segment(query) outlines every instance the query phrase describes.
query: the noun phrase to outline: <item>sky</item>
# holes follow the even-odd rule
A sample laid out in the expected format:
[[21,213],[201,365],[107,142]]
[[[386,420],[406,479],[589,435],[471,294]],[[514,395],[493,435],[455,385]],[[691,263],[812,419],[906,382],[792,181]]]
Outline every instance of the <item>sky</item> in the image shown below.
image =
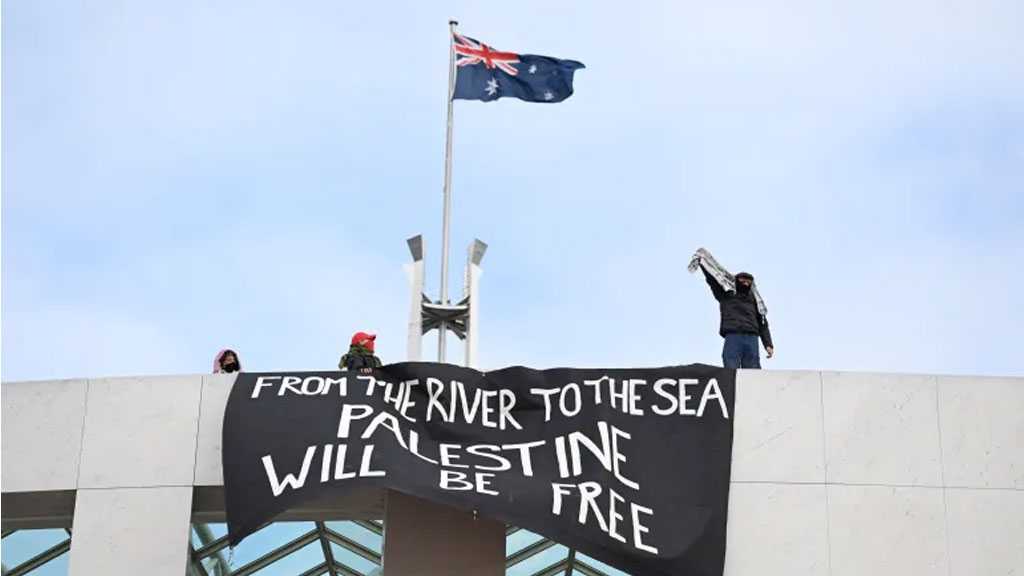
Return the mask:
[[[580,60],[573,97],[560,104],[455,102],[451,285],[459,298],[466,249],[475,237],[488,243],[480,289],[480,367],[631,367],[720,362],[717,307],[701,277],[685,271],[691,253],[705,246],[731,271],[752,271],[765,298],[777,350],[766,368],[1024,376],[1019,329],[1024,323],[1024,32],[1024,4],[1017,0],[727,2],[517,2],[513,8],[482,2],[146,2],[11,0],[2,7],[2,379],[16,380],[208,372],[217,349],[234,347],[249,371],[333,369],[355,330],[378,332],[377,350],[386,362],[404,361],[409,297],[406,237],[425,238],[428,296],[439,294],[449,17],[460,20],[460,31],[500,49]],[[462,346],[452,335],[449,360],[460,362]],[[435,357],[436,336],[424,341],[424,359]]]

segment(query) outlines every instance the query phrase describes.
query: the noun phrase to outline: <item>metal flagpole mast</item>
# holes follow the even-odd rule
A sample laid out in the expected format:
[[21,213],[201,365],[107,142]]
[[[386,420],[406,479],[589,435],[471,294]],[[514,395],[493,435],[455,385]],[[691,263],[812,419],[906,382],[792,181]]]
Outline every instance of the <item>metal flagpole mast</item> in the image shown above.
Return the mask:
[[[440,305],[445,306],[449,305],[448,294],[448,270],[451,200],[452,137],[453,133],[453,98],[455,83],[455,53],[453,44],[455,29],[458,24],[456,20],[450,20],[450,57],[447,111],[447,127],[445,159],[442,244],[442,254],[440,296]],[[438,362],[445,362],[446,350],[446,322],[442,321],[438,328],[439,333],[438,348]]]

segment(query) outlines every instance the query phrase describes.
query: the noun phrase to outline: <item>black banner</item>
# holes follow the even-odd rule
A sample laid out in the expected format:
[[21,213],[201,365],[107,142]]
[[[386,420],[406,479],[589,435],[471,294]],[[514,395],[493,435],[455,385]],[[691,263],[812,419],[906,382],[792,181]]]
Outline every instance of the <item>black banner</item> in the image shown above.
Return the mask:
[[227,404],[223,432],[223,464],[230,540],[234,545],[282,512],[331,491],[338,493],[359,485],[381,486],[469,510],[540,534],[633,574],[719,575],[723,572],[733,427],[735,372],[701,364],[651,369],[555,369],[539,371],[517,366],[486,373],[446,364],[400,362],[365,375],[352,372],[240,373]]

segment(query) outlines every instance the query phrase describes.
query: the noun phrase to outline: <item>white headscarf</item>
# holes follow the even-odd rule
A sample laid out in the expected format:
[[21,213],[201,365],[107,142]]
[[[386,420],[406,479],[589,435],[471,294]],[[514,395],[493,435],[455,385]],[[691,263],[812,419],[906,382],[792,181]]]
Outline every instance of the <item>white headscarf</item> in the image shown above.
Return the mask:
[[[694,254],[688,266],[688,270],[692,273],[696,272],[699,267],[703,267],[719,284],[726,291],[735,291],[735,276],[718,263],[711,254],[711,253],[701,246]],[[754,295],[757,304],[758,310],[762,317],[767,317],[767,308],[757,288],[756,283],[752,283],[751,289]]]

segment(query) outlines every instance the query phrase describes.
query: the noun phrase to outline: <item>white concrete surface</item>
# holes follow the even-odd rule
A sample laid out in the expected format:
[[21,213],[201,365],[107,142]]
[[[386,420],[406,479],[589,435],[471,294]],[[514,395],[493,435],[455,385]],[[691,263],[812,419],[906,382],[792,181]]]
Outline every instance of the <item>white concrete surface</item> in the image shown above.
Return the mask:
[[1019,576],[1024,573],[1024,500],[1024,491],[1009,490],[948,489],[946,493],[947,521],[949,532],[949,541],[951,576],[999,575],[1010,576]]
[[953,486],[1024,489],[1024,385],[1020,379],[996,378],[939,377],[939,407],[946,485]]
[[139,378],[117,378],[90,380],[78,488],[94,488],[165,486],[193,486],[202,376],[194,375]]
[[730,576],[753,575],[775,575],[827,576],[829,572],[828,525],[826,487],[821,484],[735,483],[731,486],[725,575]]
[[85,412],[87,384],[85,380],[60,380],[58,381],[4,384],[2,390],[3,411],[0,419],[2,442],[0,449],[2,476],[0,483],[4,492],[44,491],[49,490],[74,490],[77,485]]
[[732,480],[737,481],[808,482],[825,483],[824,453],[824,435],[822,417],[822,376],[816,372],[765,372],[756,373],[741,372],[737,382],[732,469]]
[[94,489],[79,489],[77,496],[72,531],[69,576],[79,576],[144,574],[148,576],[179,576],[186,575],[189,547],[192,487]]
[[229,395],[236,376],[229,374],[204,375],[202,389],[202,404],[200,410],[198,437],[194,476],[194,483],[198,486],[219,486],[223,484],[222,458],[222,442],[223,418]]
[[825,434],[826,478],[829,483],[935,486],[942,486],[936,384],[935,378],[930,376],[846,373],[827,372],[822,374]]
[[[727,576],[811,574],[1024,575],[1024,379],[845,373],[741,371],[738,377]],[[116,545],[131,558],[149,561],[178,576],[183,572],[193,486],[218,486],[221,482],[221,423],[232,376],[184,376],[11,383],[2,384],[2,488],[4,493],[78,489],[71,574],[134,573],[125,569],[111,571],[105,551]],[[167,550],[152,550],[134,542],[147,529],[146,542],[164,542]]]
[[832,576],[946,576],[948,560],[942,488],[828,485],[829,531]]

